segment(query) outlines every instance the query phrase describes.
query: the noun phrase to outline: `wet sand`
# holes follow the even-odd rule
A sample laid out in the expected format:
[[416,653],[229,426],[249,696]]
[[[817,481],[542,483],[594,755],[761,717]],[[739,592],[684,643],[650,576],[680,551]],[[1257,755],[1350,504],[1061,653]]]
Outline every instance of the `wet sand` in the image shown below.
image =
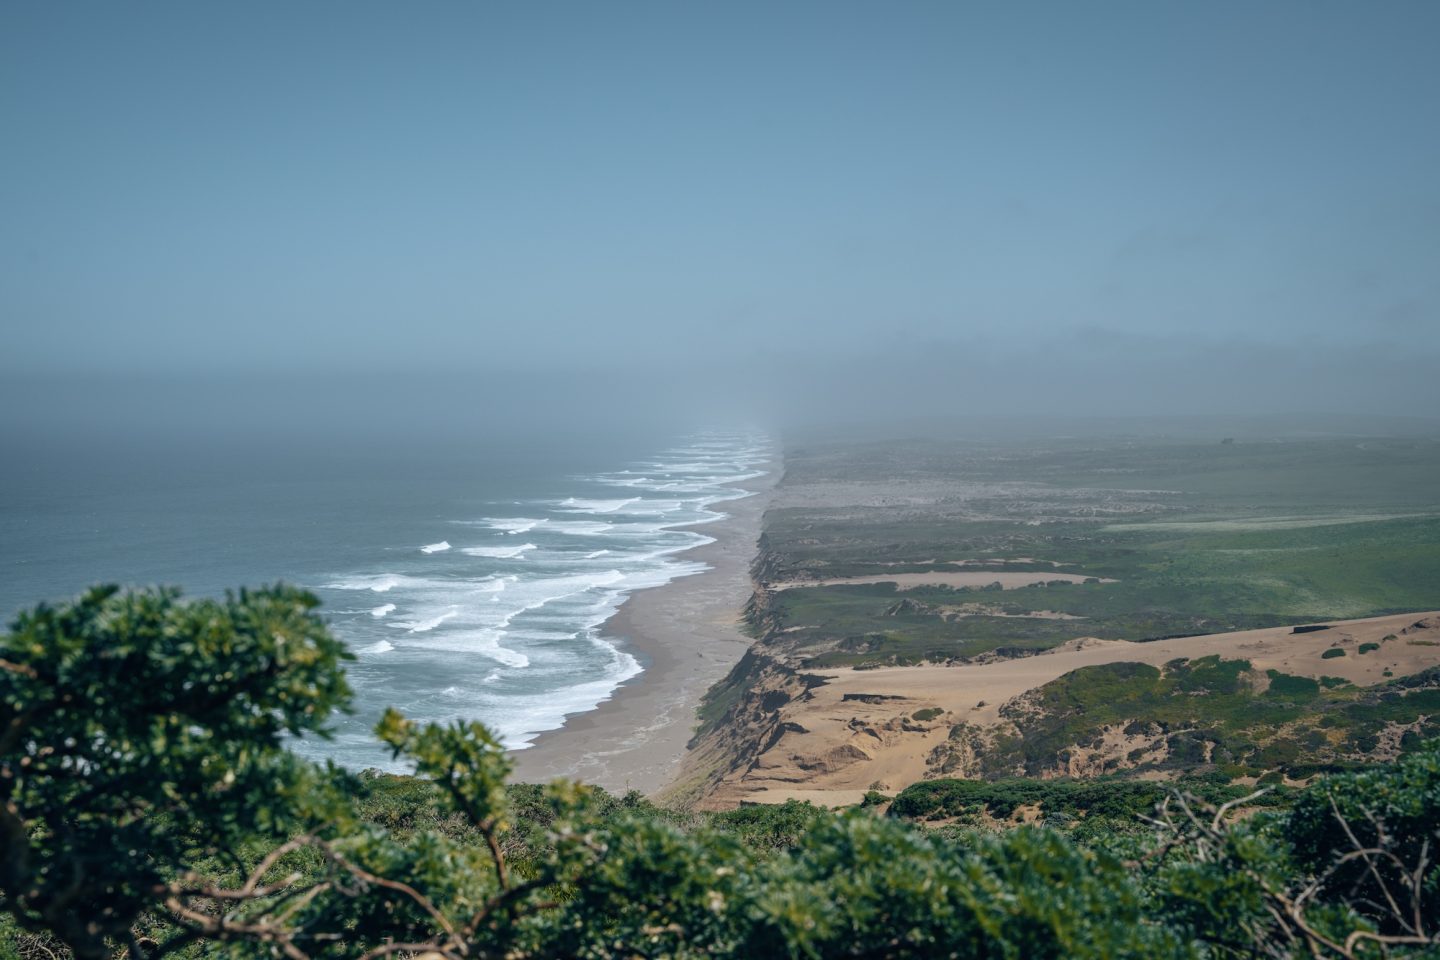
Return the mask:
[[716,504],[713,509],[728,514],[723,521],[690,528],[715,538],[715,542],[681,554],[684,559],[705,562],[711,570],[634,593],[602,628],[607,638],[617,641],[641,660],[645,671],[625,683],[596,709],[568,717],[561,729],[541,734],[530,748],[515,752],[515,782],[543,782],[559,777],[577,779],[618,793],[633,789],[649,795],[663,787],[677,774],[697,722],[695,712],[704,693],[740,659],[752,641],[739,630],[740,617],[752,589],[748,570],[756,552],[762,516],[780,472],[779,462],[766,465],[767,476],[741,481],[739,488],[756,492],[752,496]]

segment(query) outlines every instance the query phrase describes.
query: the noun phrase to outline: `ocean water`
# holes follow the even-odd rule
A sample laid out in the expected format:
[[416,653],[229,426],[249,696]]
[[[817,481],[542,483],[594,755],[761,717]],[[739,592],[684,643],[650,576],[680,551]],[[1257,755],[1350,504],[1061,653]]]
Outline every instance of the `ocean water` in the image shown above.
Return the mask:
[[703,570],[685,551],[711,540],[704,528],[724,515],[724,502],[744,495],[744,481],[762,476],[771,442],[754,432],[707,432],[672,438],[509,440],[487,438],[360,449],[247,443],[117,444],[80,453],[55,443],[23,446],[0,491],[0,611],[5,617],[40,600],[62,600],[94,582],[177,584],[189,594],[216,594],[230,587],[286,580],[314,590],[332,627],[359,659],[348,667],[358,712],[336,721],[334,739],[297,742],[297,751],[357,768],[392,766],[370,731],[383,708],[393,705],[420,721],[481,720],[514,749],[523,749],[538,733],[561,726],[565,715],[590,710],[645,665],[600,628],[630,593]]

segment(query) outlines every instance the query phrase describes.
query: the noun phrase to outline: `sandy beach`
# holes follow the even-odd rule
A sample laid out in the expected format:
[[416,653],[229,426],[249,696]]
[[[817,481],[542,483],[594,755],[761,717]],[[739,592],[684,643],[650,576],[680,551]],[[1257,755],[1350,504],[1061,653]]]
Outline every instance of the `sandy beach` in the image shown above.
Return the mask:
[[514,753],[516,782],[543,782],[559,777],[576,779],[620,793],[632,789],[651,795],[667,784],[678,771],[696,723],[695,712],[704,693],[740,659],[752,641],[739,630],[739,618],[752,589],[749,573],[764,512],[781,469],[778,461],[766,465],[767,474],[736,485],[755,494],[714,506],[727,515],[724,520],[694,528],[716,540],[680,556],[705,563],[711,569],[655,588],[637,591],[603,627],[604,633],[640,658],[646,669],[620,687],[612,697],[593,710],[567,717],[563,728],[541,734],[532,747]]

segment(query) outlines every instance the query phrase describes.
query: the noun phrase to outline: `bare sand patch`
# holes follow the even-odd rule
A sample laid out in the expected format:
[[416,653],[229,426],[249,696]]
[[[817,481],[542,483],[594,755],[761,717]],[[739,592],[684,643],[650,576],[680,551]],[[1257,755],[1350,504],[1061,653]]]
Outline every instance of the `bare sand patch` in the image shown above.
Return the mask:
[[1294,517],[1290,516],[1184,521],[1159,521],[1143,523],[1121,523],[1105,525],[1102,530],[1114,532],[1142,529],[1181,532],[1224,532],[1299,529],[1326,526],[1379,522],[1400,519],[1428,518],[1433,514],[1355,514],[1321,517]]
[[1007,613],[1001,608],[995,606],[977,603],[955,605],[946,605],[938,608],[943,614],[961,616],[980,616],[1002,618],[1025,619],[1067,620],[1083,620],[1087,617],[1049,610],[1027,611],[1019,613]]
[[[1339,677],[1361,686],[1376,683],[1440,665],[1440,612],[1332,622],[1323,629],[1298,633],[1290,626],[1141,643],[1080,637],[1033,657],[978,664],[845,669],[814,671],[828,681],[781,708],[782,734],[746,769],[725,779],[706,804],[723,808],[743,802],[780,802],[792,796],[830,805],[842,804],[873,786],[889,794],[925,777],[927,755],[946,739],[953,724],[989,725],[1000,721],[999,709],[1006,701],[1081,667],[1118,662],[1140,662],[1158,666],[1174,659],[1213,656],[1249,660],[1258,671],[1274,669],[1293,675]],[[924,723],[914,717],[928,708],[942,711]],[[1360,645],[1379,644],[1362,655]],[[1345,654],[1324,656],[1335,648]]]
[[1013,558],[994,558],[984,559],[976,558],[952,561],[945,561],[950,565],[962,567],[991,566],[1009,564],[1023,564],[1044,565],[1053,569],[1065,566],[1074,566],[1074,563],[1064,563],[1057,561],[1050,561],[1027,557],[1017,557]]
[[886,583],[895,583],[898,590],[903,591],[922,586],[945,586],[955,588],[982,588],[997,583],[1004,589],[1011,589],[1060,580],[1069,583],[1080,583],[1091,579],[1103,583],[1118,582],[1112,579],[1087,577],[1082,575],[1049,571],[1039,572],[987,571],[932,572],[891,574],[828,579],[786,581],[769,584],[771,591],[808,587]]

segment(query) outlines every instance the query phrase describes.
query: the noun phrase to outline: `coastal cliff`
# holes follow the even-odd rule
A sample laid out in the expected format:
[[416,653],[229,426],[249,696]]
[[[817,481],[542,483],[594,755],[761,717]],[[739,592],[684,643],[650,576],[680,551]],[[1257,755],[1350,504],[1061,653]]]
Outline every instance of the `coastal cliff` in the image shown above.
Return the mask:
[[758,541],[758,553],[750,568],[753,591],[743,610],[743,622],[754,643],[722,680],[707,690],[698,711],[700,722],[690,742],[680,775],[662,795],[669,803],[705,809],[714,805],[712,798],[719,784],[751,767],[783,732],[782,707],[806,695],[810,687],[824,680],[796,670],[776,641],[783,629],[767,583],[777,562],[770,550],[767,537],[762,533]]

